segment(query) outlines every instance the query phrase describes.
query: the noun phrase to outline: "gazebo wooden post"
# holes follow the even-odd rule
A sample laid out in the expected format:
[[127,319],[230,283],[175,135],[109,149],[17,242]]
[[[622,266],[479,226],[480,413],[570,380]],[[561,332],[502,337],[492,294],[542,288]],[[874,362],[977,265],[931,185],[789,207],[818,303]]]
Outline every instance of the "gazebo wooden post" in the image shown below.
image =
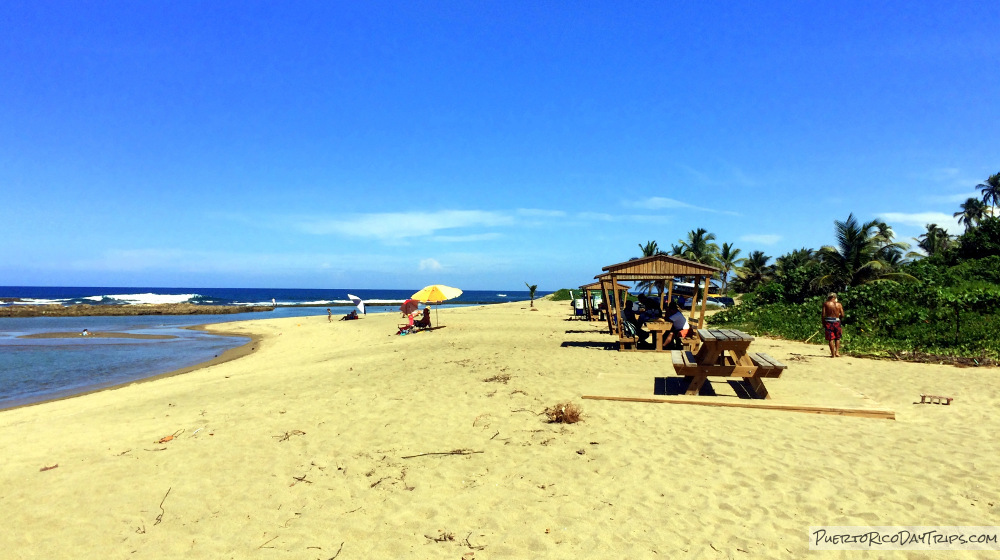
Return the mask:
[[698,286],[701,276],[701,275],[694,276],[692,284],[693,290],[689,312],[689,322],[694,324],[695,316],[695,312],[697,304],[699,291]]
[[[589,297],[589,290],[582,287],[580,288],[581,294],[581,298],[583,299],[584,307],[584,315],[589,322],[591,316],[590,312]],[[574,313],[575,311],[575,301],[572,303],[574,304]]]
[[617,278],[613,275],[611,275],[610,280],[612,288],[614,294],[615,308],[617,319],[617,324],[612,332],[617,334],[621,337],[623,333],[622,325],[623,321],[622,308],[620,302]]
[[710,276],[705,276],[704,283],[704,291],[702,300],[701,305],[701,310],[698,329],[704,328],[705,317],[706,307],[708,296],[710,280]]
[[588,288],[586,291],[586,297],[585,304],[587,311],[587,318],[588,322],[593,321],[595,313],[592,298],[593,298],[593,294],[592,290]]
[[694,322],[694,311],[695,305],[698,301],[698,280],[699,276],[695,276],[693,281],[691,283],[692,288],[691,293],[691,307],[687,310],[691,313],[688,313],[689,322],[692,323]]
[[602,302],[605,304],[606,312],[606,320],[608,327],[608,334],[613,334],[613,329],[612,325],[610,307],[611,297],[608,293],[608,286],[602,279],[601,286],[603,298]]
[[673,285],[673,279],[668,280],[668,295],[667,297],[668,301],[672,301]]

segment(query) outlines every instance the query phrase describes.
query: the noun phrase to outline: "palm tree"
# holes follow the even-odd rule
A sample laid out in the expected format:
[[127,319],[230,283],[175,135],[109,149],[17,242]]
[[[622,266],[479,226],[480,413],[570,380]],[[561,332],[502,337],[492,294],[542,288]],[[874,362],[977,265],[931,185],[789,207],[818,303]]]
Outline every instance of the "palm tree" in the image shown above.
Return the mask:
[[980,183],[976,188],[980,189],[983,197],[983,203],[992,206],[992,215],[996,215],[995,211],[998,204],[1000,204],[1000,172],[989,177],[985,183]]
[[790,271],[803,266],[807,266],[810,262],[815,262],[816,256],[813,250],[803,247],[804,248],[794,250],[786,254],[781,256],[776,259],[776,271],[780,273]]
[[782,287],[785,299],[789,302],[802,302],[805,298],[818,292],[816,279],[821,276],[821,263],[814,249],[803,248],[792,251],[776,258],[774,278]]
[[743,258],[739,258],[739,254],[741,253],[741,249],[735,248],[729,243],[724,242],[718,256],[717,263],[722,270],[722,293],[728,293],[728,277],[732,270],[742,265],[747,260]]
[[765,255],[763,251],[753,251],[744,261],[743,265],[737,270],[737,274],[744,289],[748,292],[753,290],[768,281],[772,276],[774,268],[766,263],[771,257]]
[[926,224],[927,231],[919,236],[917,245],[929,256],[942,252],[950,248],[954,245],[954,241],[947,231],[934,224]]
[[537,285],[530,285],[526,283],[525,284],[528,288],[530,296],[530,301],[531,299],[530,305],[532,308],[534,307],[533,302],[537,288]]
[[656,240],[652,241],[648,241],[645,245],[640,244],[638,245],[642,253],[642,257],[647,257],[656,255],[662,253],[659,249]]
[[976,198],[968,198],[961,206],[962,210],[953,214],[953,216],[958,218],[958,222],[964,225],[966,233],[971,228],[979,224],[986,215],[987,206],[985,202]]
[[835,227],[837,242],[836,246],[823,246],[818,253],[821,260],[827,268],[828,273],[818,279],[819,285],[830,286],[840,289],[879,280],[894,280],[913,279],[909,275],[896,272],[890,263],[899,260],[906,244],[892,241],[893,235],[890,227],[883,222],[875,220],[861,224],[851,213],[845,222],[835,221]]
[[687,240],[679,240],[680,246],[681,256],[689,260],[712,266],[716,265],[719,252],[719,248],[717,244],[713,242],[716,238],[714,234],[708,232],[703,227],[689,232]]

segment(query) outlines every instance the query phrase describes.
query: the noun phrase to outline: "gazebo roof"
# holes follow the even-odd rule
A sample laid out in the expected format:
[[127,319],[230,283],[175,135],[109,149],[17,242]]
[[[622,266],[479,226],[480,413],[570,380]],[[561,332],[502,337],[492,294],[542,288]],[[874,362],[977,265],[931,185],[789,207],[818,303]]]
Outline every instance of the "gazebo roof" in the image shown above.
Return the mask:
[[660,254],[606,266],[601,269],[609,276],[614,276],[617,281],[669,280],[677,276],[705,276],[717,273],[720,269],[678,257]]
[[[598,290],[602,289],[602,281],[596,282],[580,286],[579,289],[582,290]],[[615,283],[615,289],[620,290],[629,290],[633,289],[629,286],[626,286],[619,283]],[[610,277],[602,274],[595,278],[600,278],[604,280],[610,284]]]

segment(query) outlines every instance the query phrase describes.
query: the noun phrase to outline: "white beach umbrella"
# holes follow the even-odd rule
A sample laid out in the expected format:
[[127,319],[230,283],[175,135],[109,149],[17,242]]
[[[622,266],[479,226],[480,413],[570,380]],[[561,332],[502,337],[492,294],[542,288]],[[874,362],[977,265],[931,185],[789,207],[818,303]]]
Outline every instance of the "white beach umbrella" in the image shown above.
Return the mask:
[[362,299],[357,296],[351,294],[347,294],[349,299],[356,305],[358,309],[360,314],[366,314],[365,305]]

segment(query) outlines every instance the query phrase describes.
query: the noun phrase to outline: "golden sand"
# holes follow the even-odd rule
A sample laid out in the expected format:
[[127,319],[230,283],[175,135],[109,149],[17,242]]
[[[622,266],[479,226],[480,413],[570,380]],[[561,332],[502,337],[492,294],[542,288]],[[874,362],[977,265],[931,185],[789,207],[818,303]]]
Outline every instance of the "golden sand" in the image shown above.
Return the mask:
[[[775,404],[894,409],[896,421],[768,410],[583,400],[582,395],[654,397],[655,378],[673,375],[669,354],[607,351],[601,324],[567,320],[569,305],[538,300],[536,312],[523,303],[440,310],[441,330],[396,337],[397,316],[390,313],[330,324],[325,316],[230,323],[211,328],[261,337],[253,354],[186,373],[74,398],[0,412],[0,558],[366,559],[383,558],[800,558],[808,555],[808,529],[816,525],[1000,525],[998,370],[830,357],[824,346],[757,338],[751,350],[766,352],[790,366],[782,378],[765,380]],[[567,400],[583,408],[583,421],[573,424],[549,424],[543,410]],[[914,553],[832,553],[830,557],[911,558]],[[922,393],[955,397],[950,406],[915,404]],[[714,381],[717,397],[697,397],[739,402],[726,383]],[[982,552],[926,553],[926,557],[981,557]]]

